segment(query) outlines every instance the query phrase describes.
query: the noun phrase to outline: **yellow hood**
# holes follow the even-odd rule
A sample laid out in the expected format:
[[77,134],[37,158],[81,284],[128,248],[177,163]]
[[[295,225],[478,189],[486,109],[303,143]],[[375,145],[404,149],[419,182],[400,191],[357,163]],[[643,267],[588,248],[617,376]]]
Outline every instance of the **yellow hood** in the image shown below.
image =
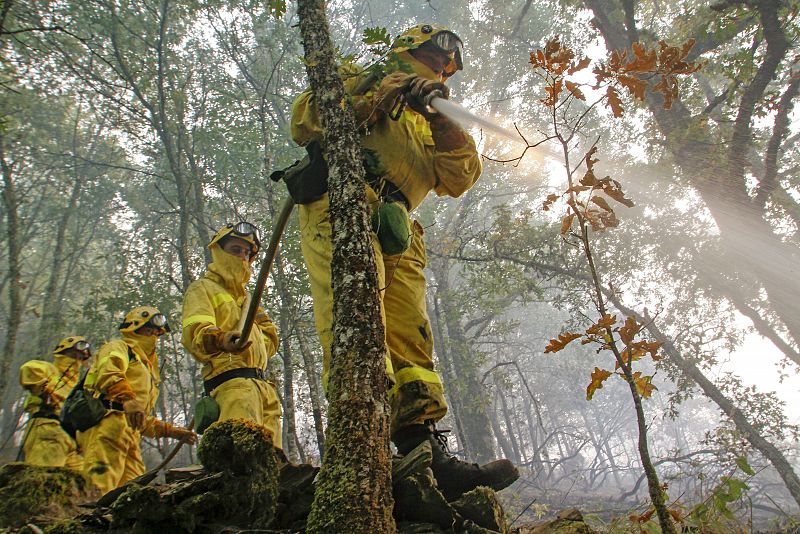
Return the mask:
[[246,295],[245,286],[249,280],[252,274],[252,268],[250,263],[238,257],[224,251],[217,245],[211,247],[212,262],[208,268],[209,273],[216,275],[216,281],[225,287],[231,295],[237,298]]

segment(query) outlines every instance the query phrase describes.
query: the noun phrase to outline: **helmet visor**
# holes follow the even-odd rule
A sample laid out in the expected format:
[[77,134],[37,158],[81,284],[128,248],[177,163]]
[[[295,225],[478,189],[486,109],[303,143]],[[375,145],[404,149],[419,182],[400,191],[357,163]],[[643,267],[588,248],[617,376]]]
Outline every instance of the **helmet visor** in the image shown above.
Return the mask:
[[462,40],[453,32],[445,30],[439,32],[432,37],[431,40],[437,47],[447,52],[454,52],[463,48]]
[[238,236],[246,237],[247,236],[251,236],[255,242],[256,246],[260,248],[260,238],[258,230],[255,225],[245,221],[243,221],[236,224],[232,227],[232,233]]
[[440,50],[452,55],[456,65],[456,70],[463,70],[463,44],[460,38],[455,33],[446,30],[436,33],[431,39],[431,43]]
[[153,326],[157,328],[161,328],[165,327],[167,323],[167,318],[161,313],[153,315],[147,324]]

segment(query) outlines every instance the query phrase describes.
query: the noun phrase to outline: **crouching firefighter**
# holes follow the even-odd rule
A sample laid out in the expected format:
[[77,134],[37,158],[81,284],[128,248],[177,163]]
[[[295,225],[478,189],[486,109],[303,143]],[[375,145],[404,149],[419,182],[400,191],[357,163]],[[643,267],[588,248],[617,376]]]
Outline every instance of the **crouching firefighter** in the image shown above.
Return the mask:
[[84,454],[84,473],[104,494],[145,473],[140,444],[142,435],[155,438],[168,437],[194,443],[197,438],[192,431],[160,420],[151,415],[159,394],[160,373],[156,345],[159,337],[170,330],[166,317],[153,307],[144,306],[131,309],[119,326],[121,338],[106,343],[100,348],[83,386],[87,392],[101,400],[107,410],[100,421],[89,429],[77,434],[79,444]]
[[[351,63],[340,68],[362,137],[365,170],[367,174],[366,195],[372,214],[373,240],[385,326],[387,351],[390,357],[386,372],[395,383],[390,393],[392,440],[401,454],[407,454],[422,442],[429,441],[433,449],[432,469],[440,490],[449,501],[480,485],[502,490],[519,477],[517,469],[505,458],[483,465],[464,462],[450,455],[435,425],[447,412],[442,382],[434,367],[432,331],[426,309],[425,250],[422,226],[409,216],[433,190],[439,196],[459,197],[473,186],[481,174],[481,163],[473,138],[459,126],[426,106],[433,97],[449,98],[446,80],[462,68],[462,48],[459,36],[445,28],[424,23],[404,31],[394,42],[386,66],[393,70],[381,78]],[[324,192],[316,198],[295,199],[300,206],[301,248],[310,278],[316,326],[324,353],[323,385],[329,369],[332,342],[333,304],[331,277],[332,243],[328,193]],[[309,89],[298,96],[292,106],[291,132],[294,140],[307,149],[313,161],[313,148],[324,137],[314,94]]]
[[281,405],[274,385],[267,381],[266,371],[268,359],[276,353],[278,344],[277,329],[263,309],[258,307],[253,326],[246,341],[239,343],[241,318],[247,313],[247,296],[246,285],[252,274],[252,265],[261,246],[257,228],[246,221],[221,227],[208,245],[213,260],[204,276],[189,285],[183,301],[182,343],[202,366],[205,396],[196,409],[196,430],[201,433],[214,420],[245,419],[262,425],[270,436],[275,447],[281,450]]
[[22,448],[25,463],[38,466],[65,467],[78,471],[82,469],[83,461],[77,450],[76,441],[60,426],[59,415],[62,404],[69,393],[78,381],[81,369],[87,364],[91,356],[89,343],[84,336],[70,336],[60,340],[53,353],[53,362],[32,359],[21,366],[19,379],[22,387],[29,392],[24,406],[31,418]]

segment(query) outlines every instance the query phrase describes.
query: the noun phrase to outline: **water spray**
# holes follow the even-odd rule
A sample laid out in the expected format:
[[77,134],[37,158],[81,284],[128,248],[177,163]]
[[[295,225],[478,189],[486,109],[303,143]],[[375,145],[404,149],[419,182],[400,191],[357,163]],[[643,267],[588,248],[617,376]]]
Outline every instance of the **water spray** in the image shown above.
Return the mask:
[[515,132],[510,131],[487,119],[476,115],[460,105],[445,98],[441,90],[434,90],[427,95],[425,101],[425,105],[456,123],[463,128],[466,128],[473,125],[478,125],[485,129],[496,133],[508,139],[519,143],[523,143],[521,137]]

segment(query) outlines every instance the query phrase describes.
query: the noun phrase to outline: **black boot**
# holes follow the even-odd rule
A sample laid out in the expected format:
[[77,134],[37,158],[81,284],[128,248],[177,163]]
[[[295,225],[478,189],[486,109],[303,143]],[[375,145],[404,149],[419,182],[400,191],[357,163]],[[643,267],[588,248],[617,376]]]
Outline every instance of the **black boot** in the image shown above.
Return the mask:
[[448,452],[446,437],[431,424],[413,425],[401,429],[395,432],[392,439],[400,454],[405,455],[409,453],[424,441],[430,441],[432,450],[432,469],[438,488],[449,502],[459,498],[462,494],[471,490],[478,486],[486,486],[499,491],[518,479],[519,473],[516,467],[507,459],[498,460],[482,465],[467,462],[457,459]]

